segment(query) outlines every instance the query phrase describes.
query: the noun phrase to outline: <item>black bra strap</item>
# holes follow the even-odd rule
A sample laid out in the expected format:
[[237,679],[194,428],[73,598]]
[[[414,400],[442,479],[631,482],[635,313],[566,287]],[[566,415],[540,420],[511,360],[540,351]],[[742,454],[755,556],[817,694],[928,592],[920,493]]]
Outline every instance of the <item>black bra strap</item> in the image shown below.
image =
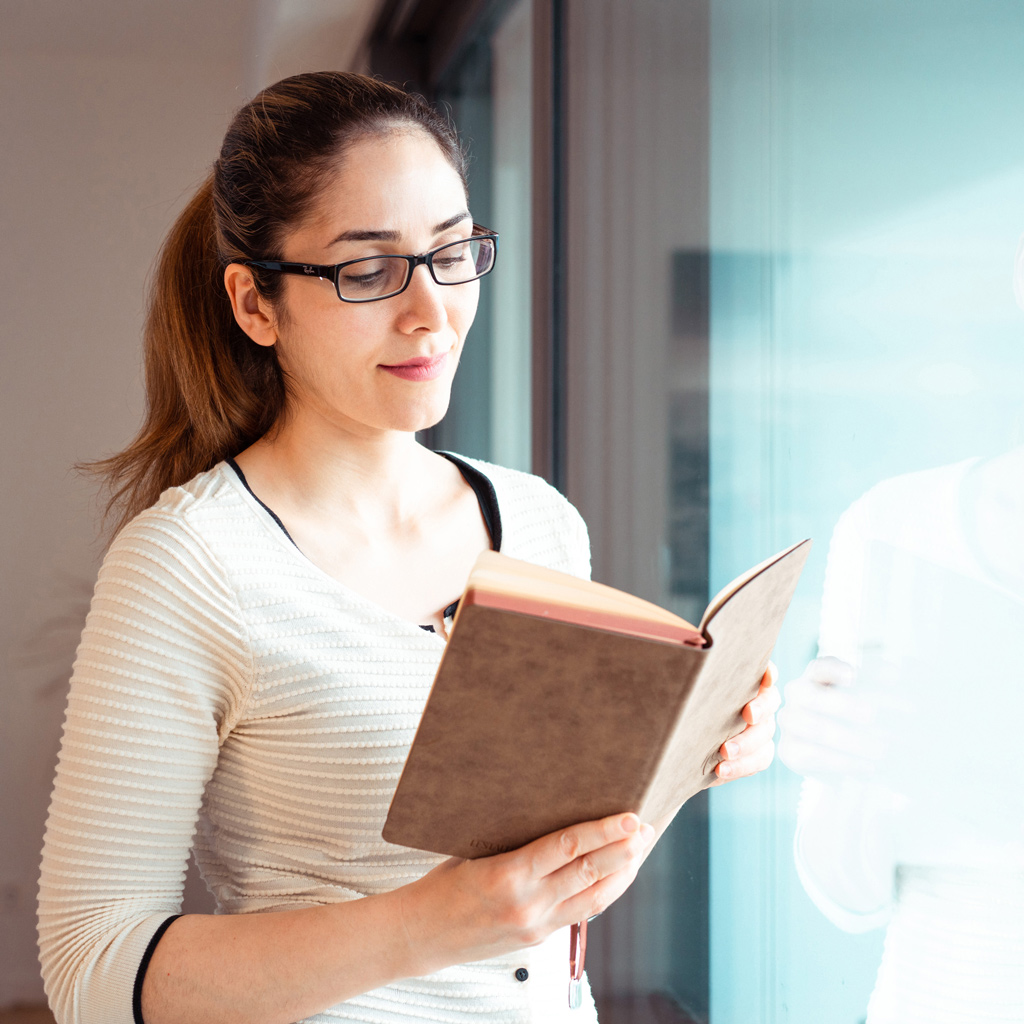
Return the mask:
[[248,483],[244,474],[233,457],[230,457],[225,460],[237,475],[245,488],[256,501],[273,519],[293,544],[295,544],[294,540],[291,536],[278,515],[257,496]]
[[[476,496],[491,542],[491,550],[500,551],[502,538],[502,523],[496,493],[492,482],[484,473],[451,453],[440,451],[436,453],[455,465]],[[225,460],[236,474],[245,488],[259,505],[269,514],[292,543],[296,543],[277,514],[258,497],[252,489],[234,458],[229,457]],[[453,617],[458,605],[457,600],[444,609],[443,615],[446,618]],[[420,628],[433,632],[433,626],[425,625]]]
[[473,490],[477,498],[491,541],[492,550],[500,551],[502,536],[502,523],[496,493],[492,482],[486,475],[476,468],[449,452],[440,451],[436,453],[447,459],[457,467],[465,480]]

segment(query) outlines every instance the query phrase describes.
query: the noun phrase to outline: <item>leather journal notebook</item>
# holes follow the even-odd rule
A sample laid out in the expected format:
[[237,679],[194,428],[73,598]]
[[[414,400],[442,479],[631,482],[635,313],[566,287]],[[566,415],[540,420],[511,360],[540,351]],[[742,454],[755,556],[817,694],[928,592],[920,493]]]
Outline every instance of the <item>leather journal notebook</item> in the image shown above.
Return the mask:
[[689,798],[713,782],[721,744],[744,728],[740,710],[756,693],[811,546],[805,540],[772,557],[728,585],[713,599],[697,627],[644,600],[605,586],[488,552],[481,555],[469,577],[434,683],[382,831],[389,843],[467,858],[504,852],[571,824],[632,810],[649,823],[675,811]]

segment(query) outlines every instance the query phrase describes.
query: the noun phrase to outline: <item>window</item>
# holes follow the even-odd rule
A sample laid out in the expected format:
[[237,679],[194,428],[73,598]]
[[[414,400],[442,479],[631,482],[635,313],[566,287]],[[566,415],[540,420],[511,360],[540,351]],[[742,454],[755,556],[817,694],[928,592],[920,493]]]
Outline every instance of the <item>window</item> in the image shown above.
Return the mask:
[[531,129],[531,1],[517,0],[498,9],[482,21],[438,83],[435,99],[449,108],[468,149],[471,202],[476,220],[500,232],[498,269],[482,291],[478,316],[467,340],[448,415],[431,433],[430,444],[528,471],[531,466]]
[[[1015,3],[750,0],[735,3],[571,0],[566,4],[568,107],[568,492],[591,525],[596,577],[696,616],[709,595],[744,568],[806,535],[817,543],[775,654],[784,681],[796,677],[816,651],[829,537],[845,509],[880,481],[1006,452],[1024,441],[1024,313],[1015,305],[1011,280],[1017,239],[1024,227],[1024,135],[1015,129],[1024,81],[1024,8]],[[882,954],[884,924],[858,934],[837,926],[816,907],[798,876],[793,848],[802,780],[779,762],[764,776],[711,790],[704,805],[688,806],[627,899],[593,927],[593,981],[622,1021],[689,1018],[723,1024],[760,1022],[863,1021]],[[996,704],[980,681],[962,674],[938,690],[940,707],[907,735],[932,757],[937,743],[955,757],[974,703]],[[892,882],[898,892],[926,855],[919,849],[898,859]],[[927,525],[929,511],[908,504],[897,510],[904,533]],[[1000,614],[1024,636],[1021,589]],[[878,593],[894,609],[902,599],[895,569]],[[914,804],[937,796],[921,789],[898,820],[929,820]],[[1015,814],[1019,798],[1001,788],[1002,816]],[[933,830],[944,844],[952,825]]]
[[[868,620],[881,637],[930,637],[933,648],[984,611],[996,637],[1024,637],[1024,553],[1019,531],[989,559],[993,585],[940,598],[950,567],[914,569],[892,536],[934,533],[940,504],[877,496],[925,493],[917,483],[947,479],[951,466],[1007,466],[999,507],[1024,514],[1024,315],[1014,302],[1012,267],[1024,220],[1024,140],[1018,111],[1024,90],[1024,5],[1012,0],[523,0],[475,5],[479,18],[431,66],[444,32],[425,37],[422,62],[470,143],[474,212],[502,233],[500,263],[467,346],[452,413],[435,431],[435,444],[526,468],[534,429],[534,468],[551,473],[535,440],[552,432],[559,480],[590,526],[595,577],[697,619],[710,594],[750,565],[807,535],[816,545],[774,656],[785,683],[817,654],[829,537],[872,510],[872,576],[859,585],[859,658]],[[630,892],[591,927],[588,969],[603,1023],[856,1024],[884,1019],[880,996],[868,1011],[882,954],[886,913],[844,913],[815,889],[814,872],[793,857],[802,779],[777,761],[770,771],[689,801]],[[936,698],[903,728],[932,773],[901,803],[890,880],[896,906],[942,851],[955,870],[973,864],[948,842],[960,827],[934,805],[956,789],[974,839],[1000,854],[1001,903],[1007,916],[982,923],[1000,949],[1024,949],[1024,812],[1019,764],[999,762],[1016,787],[961,786],[973,771],[962,753],[982,746],[979,721],[1018,720],[1024,687],[996,690],[985,679],[1018,677],[1019,650],[1009,641],[986,644],[988,677],[952,654],[923,674],[904,658],[898,679],[934,681]],[[530,377],[529,301],[538,309],[550,299],[530,273],[530,213],[551,208],[560,219],[562,265],[540,282],[554,294],[559,373]],[[537,125],[538,96],[555,83],[552,124]],[[550,128],[556,152],[539,155],[538,141]],[[832,609],[825,622],[850,624],[852,613]],[[1018,988],[995,994],[1024,1004]],[[937,630],[958,609],[955,629]],[[993,531],[976,528],[983,548]],[[832,591],[853,592],[842,577]]]

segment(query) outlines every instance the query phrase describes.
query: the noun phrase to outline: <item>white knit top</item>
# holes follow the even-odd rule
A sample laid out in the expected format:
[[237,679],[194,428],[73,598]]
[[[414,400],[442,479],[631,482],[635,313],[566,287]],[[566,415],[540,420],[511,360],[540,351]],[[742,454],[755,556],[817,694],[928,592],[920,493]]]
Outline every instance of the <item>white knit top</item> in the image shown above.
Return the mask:
[[[158,926],[179,910],[190,847],[222,913],[266,912],[353,899],[384,892],[417,879],[444,858],[387,844],[380,834],[445,641],[352,592],[306,559],[224,463],[167,493],[118,534],[103,563],[75,664],[43,856],[39,913],[41,960],[48,998],[60,1024],[133,1024],[132,996],[140,961]],[[589,994],[581,1011],[567,1008],[568,938],[565,930],[534,949],[391,984],[338,1005],[310,1020],[321,1022],[543,1022],[596,1020]],[[503,553],[581,576],[589,575],[589,546],[584,524],[572,506],[544,481],[526,474],[473,462],[494,484],[501,516]]]

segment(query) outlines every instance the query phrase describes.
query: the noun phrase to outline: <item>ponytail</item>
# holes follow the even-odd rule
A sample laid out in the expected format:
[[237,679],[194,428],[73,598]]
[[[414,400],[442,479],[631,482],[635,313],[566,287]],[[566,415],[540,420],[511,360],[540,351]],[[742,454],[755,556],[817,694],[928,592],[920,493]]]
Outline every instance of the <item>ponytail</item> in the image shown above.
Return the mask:
[[106,516],[116,531],[142,510],[153,504],[165,488],[181,484],[245,449],[269,431],[283,409],[286,392],[274,349],[255,345],[237,325],[223,282],[224,265],[218,254],[212,173],[182,212],[165,241],[158,260],[144,332],[146,418],[137,436],[124,451],[84,467],[104,477],[110,490]]

